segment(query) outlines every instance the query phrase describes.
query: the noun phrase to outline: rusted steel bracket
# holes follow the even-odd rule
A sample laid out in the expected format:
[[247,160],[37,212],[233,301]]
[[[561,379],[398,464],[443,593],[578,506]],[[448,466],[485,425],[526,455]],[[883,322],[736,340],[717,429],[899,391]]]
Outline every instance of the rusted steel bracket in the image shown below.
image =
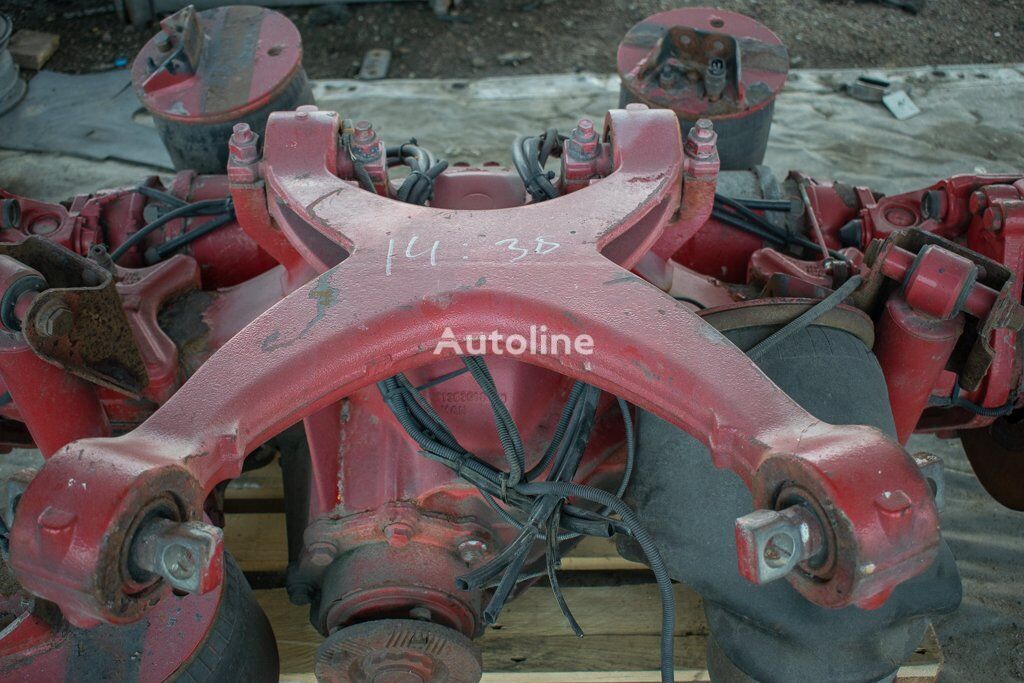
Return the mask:
[[31,236],[16,244],[0,243],[0,255],[8,256],[39,272],[46,280],[48,288],[40,292],[26,311],[21,330],[30,346],[39,356],[79,377],[130,396],[139,396],[149,381],[145,365],[136,344],[111,274],[94,262],[41,237]]

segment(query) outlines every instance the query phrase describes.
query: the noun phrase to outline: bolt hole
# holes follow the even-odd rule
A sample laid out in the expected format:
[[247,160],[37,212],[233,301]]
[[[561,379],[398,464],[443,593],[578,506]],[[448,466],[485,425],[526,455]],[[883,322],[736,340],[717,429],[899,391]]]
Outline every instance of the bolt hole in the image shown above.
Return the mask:
[[55,216],[43,216],[32,221],[29,227],[29,231],[33,234],[38,235],[46,235],[54,232],[59,228],[60,222]]
[[722,19],[717,17],[713,17],[710,21],[710,25],[715,28],[722,28],[725,23]]
[[772,536],[765,545],[763,552],[763,557],[765,564],[772,568],[779,568],[787,565],[795,552],[796,546],[794,539],[789,534],[779,533]]
[[283,50],[282,46],[276,45],[268,49],[267,54],[270,56],[277,56],[281,54]]

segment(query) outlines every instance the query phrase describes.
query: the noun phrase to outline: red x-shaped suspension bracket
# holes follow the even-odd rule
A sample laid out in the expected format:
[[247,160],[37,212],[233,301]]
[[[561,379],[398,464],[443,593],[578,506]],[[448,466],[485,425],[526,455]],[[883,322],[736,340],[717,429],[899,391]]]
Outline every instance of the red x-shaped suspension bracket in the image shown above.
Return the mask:
[[790,582],[813,602],[834,607],[873,602],[932,562],[938,544],[938,520],[927,485],[907,452],[874,428],[826,425],[801,409],[720,333],[669,296],[629,271],[665,232],[693,229],[677,223],[695,212],[680,209],[687,168],[677,122],[670,111],[610,111],[605,134],[613,146],[615,172],[592,186],[547,202],[500,210],[455,211],[404,204],[359,189],[335,176],[339,119],[334,112],[275,113],[268,127],[262,169],[269,211],[294,248],[322,274],[281,300],[230,340],[152,417],[127,436],[73,442],[47,462],[22,498],[13,531],[11,559],[25,588],[59,604],[74,622],[134,620],[159,596],[158,587],[136,588],[125,575],[126,547],[141,517],[159,501],[170,502],[184,519],[201,518],[204,496],[219,482],[239,475],[245,454],[282,429],[370,383],[438,359],[434,348],[445,335],[530,335],[531,325],[552,335],[591,335],[593,354],[525,355],[522,360],[580,379],[623,398],[695,435],[707,445],[717,466],[734,470],[750,488],[758,507],[775,508],[780,491],[799,491],[826,519],[826,534],[834,554],[826,577],[791,573]]

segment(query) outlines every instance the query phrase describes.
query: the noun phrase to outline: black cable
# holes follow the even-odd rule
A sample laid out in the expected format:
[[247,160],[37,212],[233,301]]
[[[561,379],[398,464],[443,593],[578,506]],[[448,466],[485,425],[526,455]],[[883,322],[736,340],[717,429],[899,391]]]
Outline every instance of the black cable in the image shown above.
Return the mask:
[[[625,430],[626,446],[626,462],[623,477],[614,495],[618,498],[622,498],[629,483],[635,466],[636,445],[635,432],[632,416],[627,402],[620,397],[615,397],[623,417]],[[607,511],[602,514],[607,514]]]
[[556,507],[548,522],[547,533],[546,532],[548,545],[545,555],[546,574],[557,604],[564,617],[575,634],[579,637],[583,637],[584,633],[568,607],[557,578],[557,570],[560,566],[558,539],[558,529],[560,524],[561,512],[560,508]]
[[432,199],[434,190],[434,180],[448,168],[448,162],[443,160],[438,161],[428,150],[417,145],[416,140],[412,139],[407,143],[394,147],[387,148],[387,162],[389,166],[404,164],[410,168],[410,174],[403,182],[397,191],[396,198],[400,201],[420,205],[425,205]]
[[754,198],[729,197],[734,201],[742,204],[749,209],[756,210],[760,210],[783,213],[793,213],[793,202],[789,200],[778,200]]
[[372,193],[376,193],[376,189],[373,180],[361,162],[353,158],[352,161],[355,174],[358,182],[361,188]]
[[1014,412],[1016,400],[1012,398],[1000,406],[989,408],[960,397],[961,388],[958,377],[949,398],[929,397],[929,407],[948,408],[955,407],[970,411],[980,416],[989,417],[1000,417]]
[[561,145],[567,138],[560,134],[553,128],[548,128],[542,135],[533,137],[519,136],[515,138],[512,148],[513,165],[523,182],[528,193],[535,202],[543,201],[558,197],[561,193],[552,182],[555,176],[554,171],[545,171],[545,164],[550,156],[559,156],[561,152]]
[[[534,542],[548,536],[548,547],[554,547],[557,554],[558,543],[576,536],[581,532],[608,535],[610,526],[606,521],[578,520],[571,525],[564,524],[574,531],[567,535],[560,535],[551,530],[550,521],[544,530],[540,525],[557,510],[559,501],[548,498],[542,498],[535,502],[526,520],[518,524],[520,535],[514,544],[516,549],[493,559],[474,573],[462,579],[467,585],[502,573],[502,578],[484,613],[486,620],[491,624],[496,620],[519,576]],[[551,468],[550,478],[568,481],[574,476],[589,440],[595,419],[600,393],[597,389],[587,386],[581,399],[577,403],[563,440]],[[482,389],[488,394],[496,394],[492,378],[488,377],[476,377]],[[556,580],[553,585],[561,610],[569,612]],[[503,517],[517,523],[510,513],[504,512]],[[492,507],[502,512],[496,501],[490,500]],[[557,555],[548,559],[549,564],[557,561]],[[567,617],[571,624],[576,624],[570,613]],[[627,439],[631,445],[633,441],[628,435]],[[588,516],[597,517],[588,512]]]
[[779,247],[784,247],[788,245],[788,239],[783,237],[772,231],[765,230],[752,224],[733,214],[713,207],[712,214],[712,218],[726,224],[758,237]]
[[675,300],[690,304],[695,306],[699,310],[706,310],[708,307],[704,304],[690,297],[681,295],[672,295]]
[[149,186],[141,185],[135,188],[136,192],[159,203],[164,204],[172,208],[186,205],[189,203],[170,194]]
[[567,430],[577,404],[586,385],[580,381],[576,381],[571,388],[568,398],[552,436],[551,440],[539,462],[526,473],[526,480],[533,480],[549,466],[560,446]]
[[814,305],[809,309],[747,350],[746,353],[750,359],[756,361],[763,357],[765,353],[797,332],[807,327],[820,317],[840,304],[857,289],[863,280],[862,276],[854,275],[835,291]]
[[146,251],[146,263],[152,264],[162,260],[179,249],[204,236],[236,220],[233,206],[229,211],[222,216],[211,220],[190,231],[182,233],[171,239]]
[[[756,227],[774,236],[770,238],[763,238],[778,241],[784,246],[793,243],[808,249],[816,251],[821,249],[821,245],[803,235],[780,233],[778,226],[746,207],[743,203],[716,193],[714,200],[716,204],[725,206],[736,212],[749,225],[746,229],[752,232],[748,227]],[[828,249],[829,256],[844,261],[849,261],[847,257],[837,250]],[[724,212],[719,209],[717,215],[713,207],[713,216],[720,220]],[[741,227],[736,222],[729,222],[736,227]]]
[[469,368],[464,366],[464,367],[441,376],[416,387],[417,391],[421,392],[468,372]]
[[520,433],[499,394],[483,358],[478,356],[462,356],[463,361],[481,388],[492,409],[500,442],[509,466],[508,484],[513,487],[520,482],[525,472],[525,456]]
[[433,196],[434,188],[434,180],[448,168],[448,161],[441,161],[426,170],[413,169],[399,188],[396,197],[399,201],[420,205],[426,205]]
[[604,490],[571,482],[531,482],[520,484],[517,488],[522,493],[540,495],[556,495],[563,499],[570,497],[580,498],[608,507],[619,515],[646,556],[648,564],[655,576],[661,598],[662,610],[661,654],[661,673],[663,683],[672,683],[674,679],[674,654],[675,598],[672,584],[663,560],[653,540],[633,510],[620,499]]
[[230,198],[203,200],[177,207],[144,226],[130,236],[110,254],[111,259],[115,262],[129,250],[143,240],[149,235],[169,222],[179,218],[203,215],[216,215],[230,211]]
[[[485,621],[494,624],[515,586],[524,581],[523,571],[528,557],[538,539],[545,542],[545,565],[557,603],[576,634],[583,635],[565,601],[555,574],[559,564],[560,543],[581,534],[609,537],[614,532],[637,535],[643,549],[652,547],[635,516],[622,515],[622,510],[630,510],[620,499],[629,483],[635,464],[635,431],[629,406],[623,399],[616,399],[624,419],[627,449],[625,471],[615,494],[572,483],[584,454],[595,423],[601,391],[580,381],[574,384],[544,456],[528,473],[521,472],[525,462],[521,437],[482,357],[468,356],[462,360],[489,401],[510,472],[499,471],[463,448],[427,401],[404,375],[397,375],[377,384],[385,401],[400,424],[421,447],[421,454],[444,464],[478,488],[487,504],[519,531],[517,537],[486,563],[455,579],[458,586],[465,590],[495,586],[484,612]],[[648,558],[663,591],[664,564],[653,554]],[[603,508],[596,512],[566,502],[570,496],[597,503]],[[584,493],[566,495],[563,488],[540,492],[534,486],[567,485]],[[525,477],[539,474],[547,470],[547,481],[529,483]],[[668,658],[662,665],[672,670],[670,622]],[[428,384],[433,385],[462,373],[449,373]],[[517,509],[526,514],[521,521],[509,511]],[[674,615],[674,599],[669,585],[669,600]],[[606,516],[613,512],[621,517],[621,521]]]
[[[502,581],[484,611],[485,620],[489,623],[495,623],[509,595],[508,591],[515,585],[515,578],[521,573],[526,557],[532,548],[534,541],[550,534],[548,524],[543,520],[548,520],[560,506],[561,501],[556,496],[542,496],[535,500],[521,532],[521,537],[528,539],[520,550],[513,554],[505,570]],[[553,467],[552,476],[557,480],[571,480],[576,471],[593,427],[596,410],[586,410],[582,414],[583,418],[572,425],[570,455],[562,460],[561,466],[557,461]],[[592,387],[588,387],[589,405],[595,409],[600,392]],[[561,592],[556,582],[552,589]],[[559,607],[564,607],[565,603],[561,598]],[[558,540],[553,541],[557,552]]]
[[376,188],[373,181],[362,162],[352,154],[352,132],[344,132],[341,136],[340,141],[343,149],[345,149],[353,165],[353,170],[357,181],[361,189],[376,194]]

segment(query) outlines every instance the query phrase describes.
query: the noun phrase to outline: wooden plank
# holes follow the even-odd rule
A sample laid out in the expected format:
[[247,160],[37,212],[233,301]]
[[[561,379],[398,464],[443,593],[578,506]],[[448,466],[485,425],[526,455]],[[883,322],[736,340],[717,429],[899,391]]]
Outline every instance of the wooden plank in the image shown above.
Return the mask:
[[634,570],[649,571],[647,567],[641,563],[629,561],[619,556],[612,539],[593,537],[586,537],[562,558],[562,569],[570,571],[609,571]]
[[[562,592],[587,636],[577,639],[563,619],[546,585],[530,587],[507,605],[500,618],[478,641],[484,653],[486,670],[494,672],[548,671],[552,669],[603,670],[610,664],[609,652],[615,652],[614,667],[623,670],[657,669],[659,657],[660,605],[656,584],[640,584],[611,587],[565,587]],[[256,591],[257,598],[270,619],[281,651],[282,672],[291,674],[311,671],[315,652],[322,638],[309,623],[307,608],[290,605],[283,589]],[[683,585],[677,585],[677,649],[681,662],[692,668],[702,666],[706,634],[699,598]]]
[[228,484],[226,495],[227,501],[252,500],[283,500],[283,489],[280,466],[276,457],[269,464],[258,469],[245,472]]
[[21,29],[14,34],[8,44],[8,49],[15,63],[19,66],[26,69],[39,70],[54,53],[59,45],[59,35],[25,29]]
[[[585,672],[534,672],[513,674],[486,672],[481,679],[481,683],[661,683],[660,671],[587,671]],[[675,683],[705,682],[710,680],[707,670],[684,670],[676,669],[674,677]],[[316,683],[316,677],[312,674],[282,674],[280,679],[281,683]]]
[[226,547],[244,572],[285,572],[288,564],[285,517],[283,513],[251,513],[249,514],[227,514],[224,531]]
[[[660,607],[656,586],[652,584],[602,587],[566,587],[566,598],[587,635],[579,640],[568,630],[546,587],[531,587],[508,605],[498,623],[477,640],[483,652],[486,682],[515,681],[539,683],[597,681],[632,683],[659,680]],[[291,605],[282,589],[255,592],[275,630],[281,658],[282,681],[310,681],[315,653],[322,639],[308,622],[308,609]],[[677,585],[676,681],[708,681],[704,663],[707,633],[699,598],[685,587]],[[906,683],[934,682],[941,664],[941,654],[934,632],[930,628],[925,641],[908,663],[899,670],[897,680]]]
[[[623,636],[660,634],[661,625],[661,603],[656,583],[647,583],[611,586],[567,586],[562,589],[566,602],[586,634]],[[495,640],[528,638],[538,636],[574,636],[562,615],[547,585],[536,585],[529,588],[507,604],[498,621],[485,634],[481,642]],[[701,599],[683,584],[676,584],[676,635],[706,634]]]

